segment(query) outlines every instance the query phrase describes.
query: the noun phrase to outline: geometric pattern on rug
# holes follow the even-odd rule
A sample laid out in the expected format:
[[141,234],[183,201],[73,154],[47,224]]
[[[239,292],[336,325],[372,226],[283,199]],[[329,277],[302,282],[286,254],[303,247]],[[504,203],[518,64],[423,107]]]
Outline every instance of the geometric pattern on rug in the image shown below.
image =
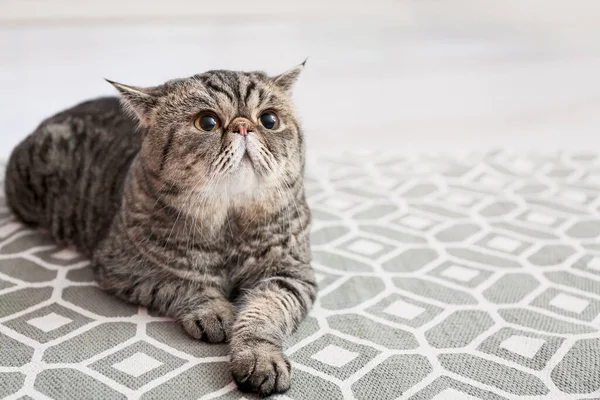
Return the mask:
[[[488,399],[600,399],[600,156],[593,154],[520,154],[498,151],[482,154],[404,156],[389,154],[345,154],[308,159],[306,188],[313,215],[312,246],[320,293],[314,309],[285,347],[294,367],[292,390],[278,399],[409,399],[413,400]],[[226,345],[211,345],[192,340],[171,320],[150,314],[143,308],[127,305],[97,289],[86,259],[72,250],[56,248],[43,233],[25,228],[12,217],[0,197],[0,397],[11,399],[248,399],[254,396],[238,392],[230,378]]]

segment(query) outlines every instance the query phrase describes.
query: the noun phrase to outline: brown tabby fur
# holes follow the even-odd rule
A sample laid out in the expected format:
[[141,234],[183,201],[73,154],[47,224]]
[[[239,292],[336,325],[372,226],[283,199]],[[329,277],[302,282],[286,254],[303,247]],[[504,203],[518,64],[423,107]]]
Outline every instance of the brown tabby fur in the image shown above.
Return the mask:
[[[293,332],[309,310],[317,295],[309,245],[310,212],[305,201],[303,182],[304,164],[303,136],[291,103],[291,89],[304,65],[272,78],[261,72],[212,71],[148,88],[133,87],[111,82],[120,92],[125,112],[116,98],[103,98],[83,103],[47,119],[13,151],[7,168],[6,193],[10,208],[26,223],[48,229],[59,244],[72,245],[91,257],[98,284],[105,290],[129,302],[139,304],[176,319],[192,337],[210,342],[229,342],[232,374],[240,389],[267,395],[289,389],[291,366],[281,349],[284,339]],[[222,122],[217,132],[207,133],[195,128],[194,119],[203,110],[212,110]],[[260,124],[259,116],[266,110],[275,110],[281,123],[271,131]],[[249,127],[247,137],[235,132],[240,120]]]

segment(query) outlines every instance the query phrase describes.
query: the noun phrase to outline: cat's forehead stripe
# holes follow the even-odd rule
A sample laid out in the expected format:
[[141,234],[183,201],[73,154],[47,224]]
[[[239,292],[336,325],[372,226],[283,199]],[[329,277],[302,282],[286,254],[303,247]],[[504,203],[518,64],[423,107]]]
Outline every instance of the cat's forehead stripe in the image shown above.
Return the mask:
[[253,81],[255,80],[250,80],[249,84],[246,87],[246,92],[244,98],[244,104],[248,105],[248,101],[256,85],[257,84]]
[[236,98],[235,94],[231,91],[227,89],[227,85],[215,74],[211,74],[206,77],[203,81],[203,85],[207,88],[213,91],[213,92],[220,93],[226,96],[231,103],[234,103]]
[[203,86],[213,95],[218,96],[223,96],[234,106],[248,106],[260,107],[272,100],[272,96],[261,83],[266,78],[266,74],[256,73],[242,73],[233,71],[219,70],[206,72],[198,77]]

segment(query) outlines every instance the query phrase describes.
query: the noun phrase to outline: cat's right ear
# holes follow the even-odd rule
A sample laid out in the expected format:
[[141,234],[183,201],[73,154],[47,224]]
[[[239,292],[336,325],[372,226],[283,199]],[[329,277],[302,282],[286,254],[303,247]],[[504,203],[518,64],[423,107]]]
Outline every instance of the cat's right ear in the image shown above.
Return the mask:
[[303,70],[305,66],[308,58],[300,64],[294,67],[279,75],[272,78],[274,83],[279,87],[285,91],[289,93],[297,80],[300,74]]
[[126,85],[106,79],[105,80],[112,85],[119,91],[121,101],[127,110],[138,117],[139,121],[142,126],[148,126],[151,118],[152,111],[156,104],[157,98],[155,93],[156,91],[154,87],[146,88]]

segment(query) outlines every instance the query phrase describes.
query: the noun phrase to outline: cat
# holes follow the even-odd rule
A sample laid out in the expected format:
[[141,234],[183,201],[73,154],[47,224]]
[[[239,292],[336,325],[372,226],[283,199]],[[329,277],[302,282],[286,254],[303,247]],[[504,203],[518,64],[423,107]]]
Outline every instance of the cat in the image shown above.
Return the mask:
[[139,304],[178,321],[191,337],[213,343],[228,342],[231,374],[240,389],[265,396],[286,391],[290,386],[291,366],[282,349],[285,338],[296,330],[316,299],[317,287],[312,269],[309,236],[311,216],[304,194],[305,140],[291,102],[292,89],[304,67],[303,63],[274,78],[261,72],[210,71],[187,78],[172,80],[156,87],[136,87],[109,81],[120,93],[120,99],[112,97],[87,101],[43,121],[39,127],[13,150],[6,170],[5,189],[9,208],[26,224],[47,229],[58,244],[72,245],[89,257],[100,288],[130,303]]

